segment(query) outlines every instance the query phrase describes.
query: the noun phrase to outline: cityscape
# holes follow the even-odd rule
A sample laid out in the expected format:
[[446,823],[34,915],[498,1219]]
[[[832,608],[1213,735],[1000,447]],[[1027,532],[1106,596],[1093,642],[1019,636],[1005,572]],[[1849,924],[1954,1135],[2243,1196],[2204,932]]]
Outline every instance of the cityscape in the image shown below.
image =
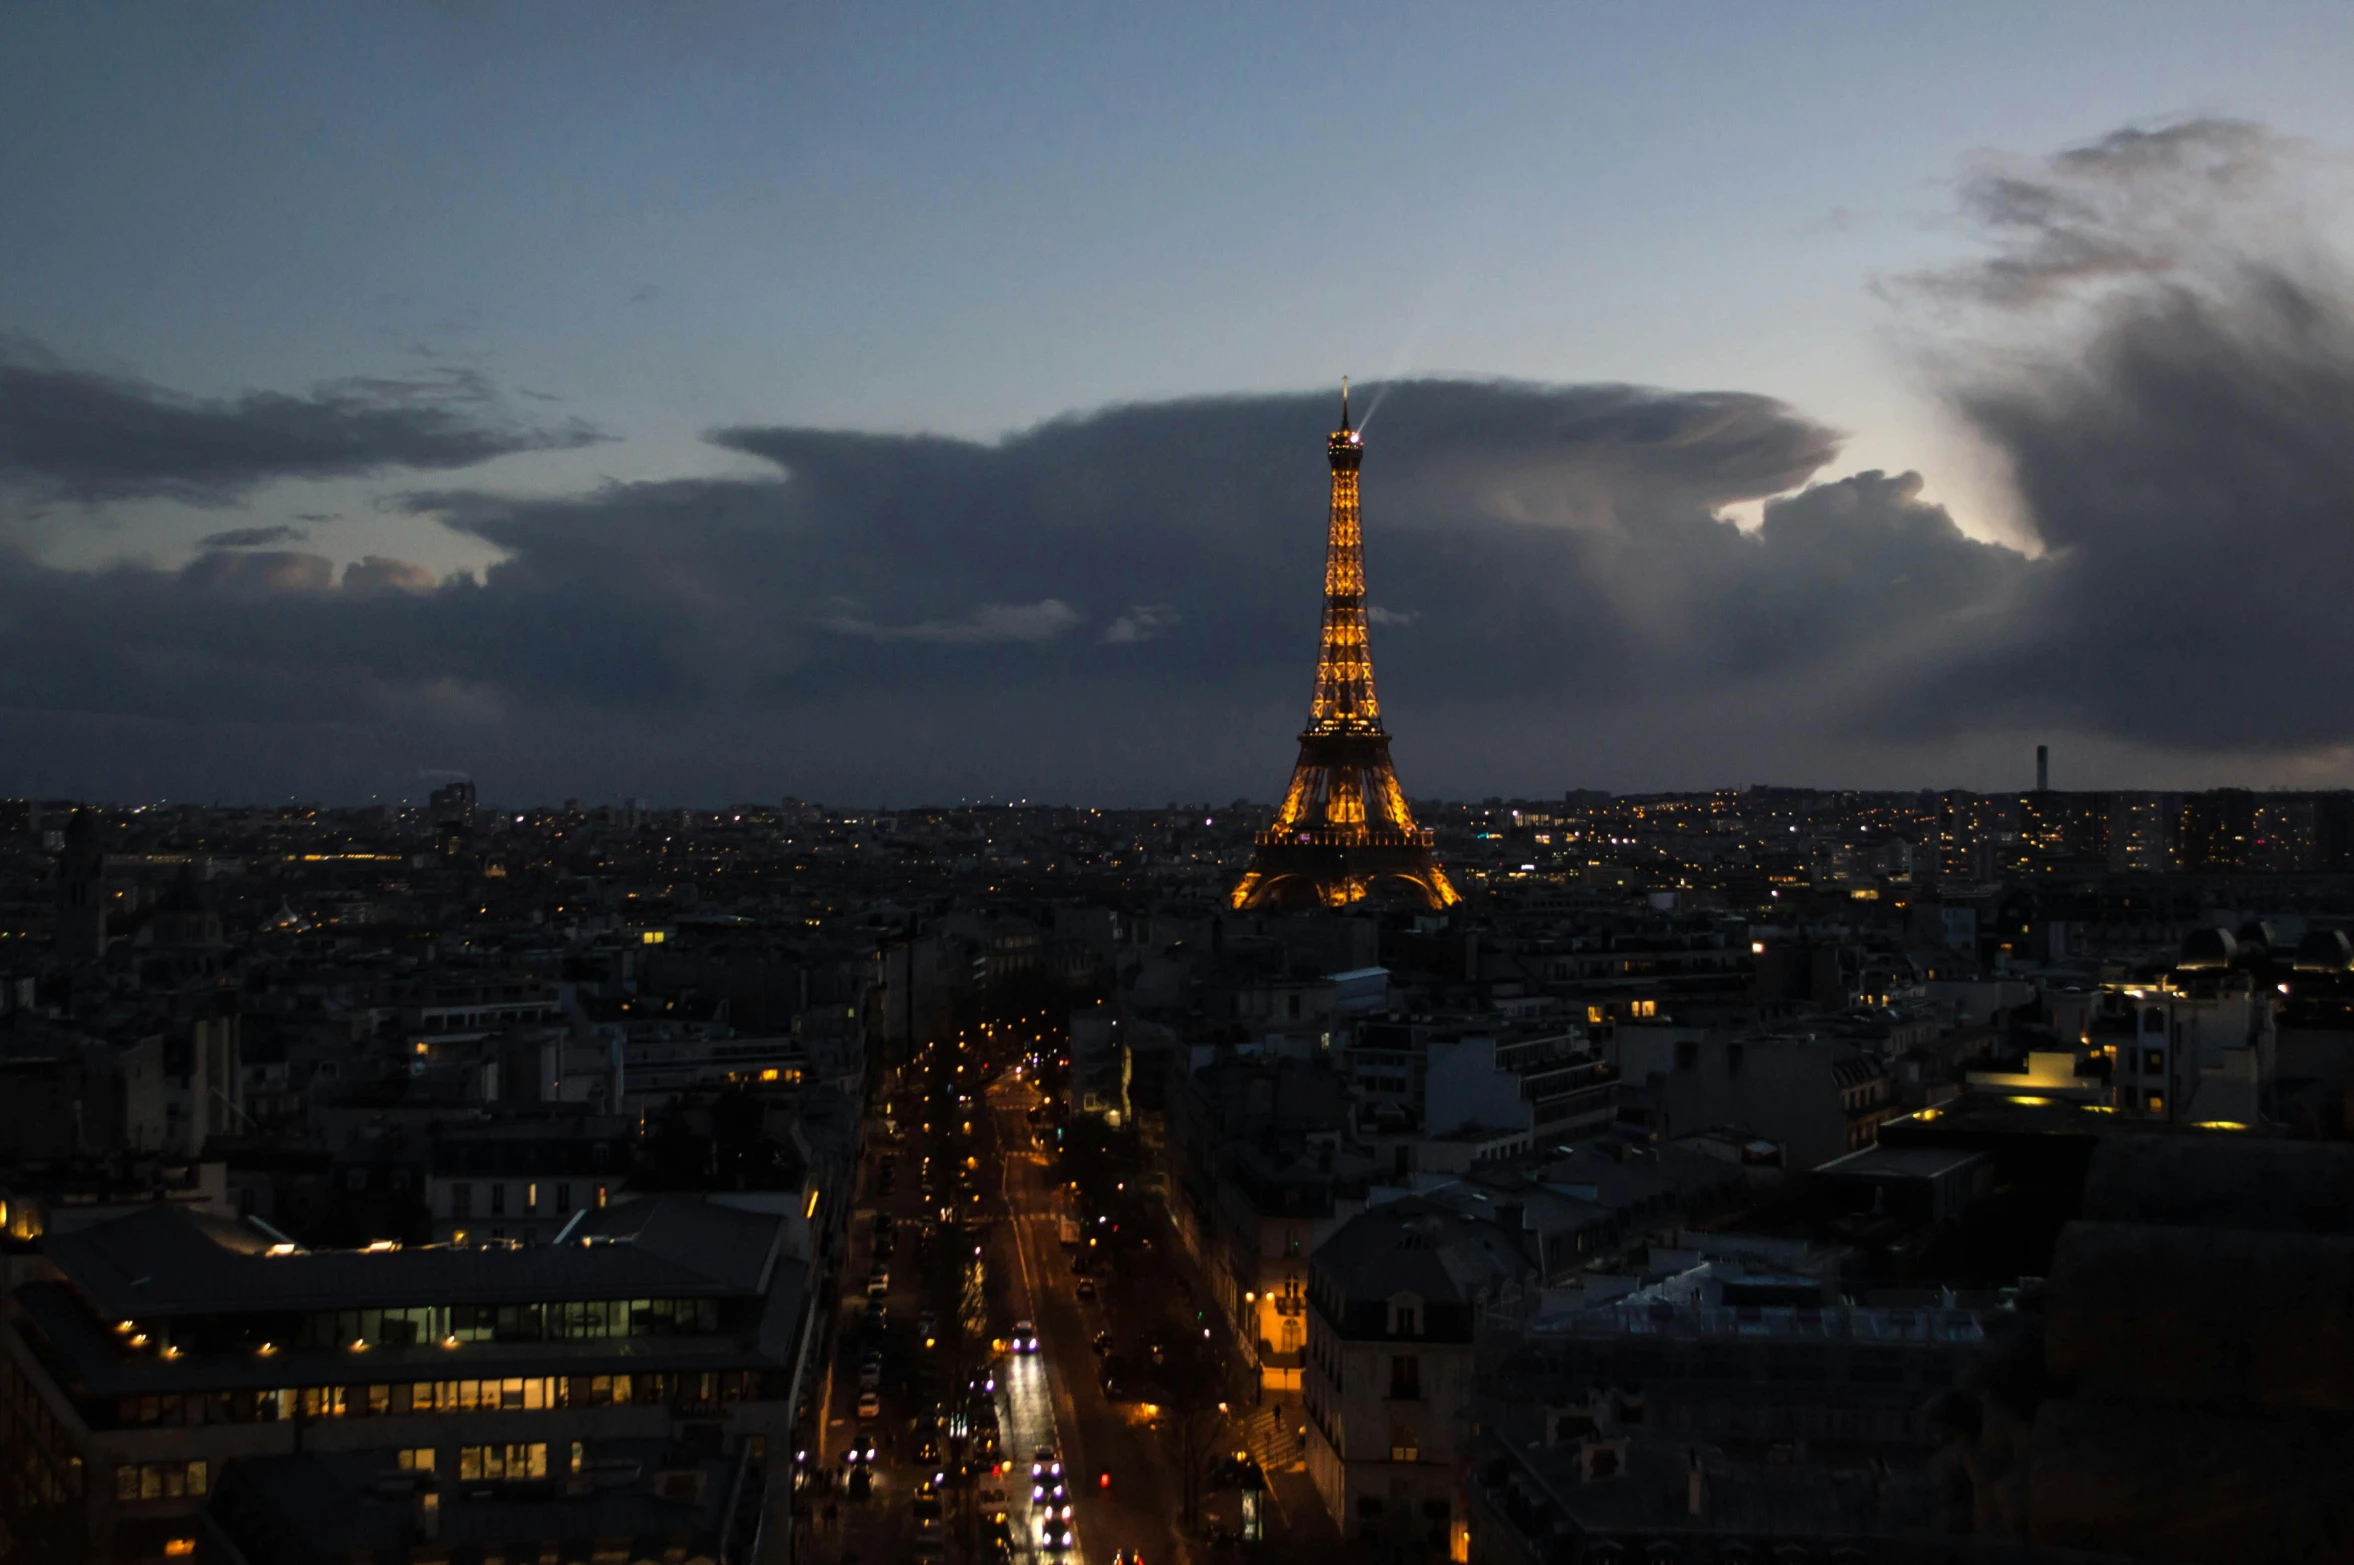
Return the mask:
[[2354,646],[2346,642],[2354,301],[2344,19],[2286,3],[2134,11],[1419,13],[1314,3],[1252,16],[505,5],[306,9],[255,0],[206,12],[34,7],[0,16],[0,774],[0,1565],[2080,1565],[2354,1560]]

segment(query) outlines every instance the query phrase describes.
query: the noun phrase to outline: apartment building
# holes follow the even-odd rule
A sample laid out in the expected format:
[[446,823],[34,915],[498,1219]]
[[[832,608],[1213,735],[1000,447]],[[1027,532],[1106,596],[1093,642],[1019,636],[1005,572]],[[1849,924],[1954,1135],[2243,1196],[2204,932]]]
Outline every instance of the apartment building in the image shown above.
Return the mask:
[[1308,1336],[1303,1405],[1309,1430],[1308,1471],[1326,1507],[1349,1538],[1376,1531],[1451,1549],[1462,1515],[1458,1493],[1459,1417],[1473,1392],[1475,1324],[1489,1305],[1517,1302],[1536,1277],[1512,1236],[1493,1223],[1468,1218],[1432,1202],[1409,1196],[1365,1211],[1337,1230],[1314,1255],[1308,1292]]
[[[62,1565],[180,1560],[194,1553],[207,1500],[249,1462],[266,1490],[286,1458],[312,1458],[401,1487],[409,1552],[373,1552],[374,1560],[428,1559],[451,1506],[541,1496],[547,1487],[646,1466],[650,1454],[688,1447],[724,1467],[758,1533],[781,1540],[788,1517],[764,1478],[767,1453],[786,1450],[811,1320],[807,1262],[797,1256],[792,1219],[662,1195],[585,1211],[565,1245],[306,1251],[261,1227],[168,1205],[47,1240],[42,1264],[25,1267],[0,1326],[0,1518],[27,1558]],[[516,1539],[503,1558],[539,1558],[569,1533]],[[249,1496],[247,1519],[266,1532],[271,1506]]]

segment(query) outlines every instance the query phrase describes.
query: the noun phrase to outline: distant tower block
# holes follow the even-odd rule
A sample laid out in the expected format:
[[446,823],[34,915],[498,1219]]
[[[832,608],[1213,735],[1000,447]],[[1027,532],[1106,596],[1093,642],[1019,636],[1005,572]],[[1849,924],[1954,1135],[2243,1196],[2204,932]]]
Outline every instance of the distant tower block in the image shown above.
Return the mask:
[[2036,776],[2035,787],[2038,792],[2049,791],[2049,746],[2038,744],[2036,751]]
[[1445,908],[1461,900],[1434,858],[1432,833],[1417,826],[1390,762],[1388,734],[1381,724],[1371,665],[1358,491],[1364,442],[1350,427],[1345,379],[1341,425],[1328,439],[1332,480],[1321,648],[1309,724],[1301,736],[1296,770],[1274,823],[1259,835],[1250,867],[1230,896],[1235,909],[1347,906],[1364,898],[1379,882],[1393,881],[1431,908]]

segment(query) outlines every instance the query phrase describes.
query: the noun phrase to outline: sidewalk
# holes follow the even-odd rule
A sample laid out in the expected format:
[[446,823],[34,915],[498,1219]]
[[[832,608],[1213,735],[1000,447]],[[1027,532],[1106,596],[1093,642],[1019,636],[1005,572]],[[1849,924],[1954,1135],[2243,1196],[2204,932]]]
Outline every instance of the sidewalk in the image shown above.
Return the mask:
[[[1265,1540],[1257,1547],[1262,1565],[1291,1560],[1327,1565],[1344,1549],[1341,1533],[1307,1475],[1295,1431],[1302,1420],[1296,1392],[1254,1401],[1254,1388],[1246,1382],[1236,1388],[1238,1412],[1231,1425],[1266,1474],[1269,1485]],[[1154,1249],[1174,1275],[1182,1278],[1198,1301],[1211,1297],[1208,1281],[1182,1246],[1166,1209],[1165,1203],[1155,1208]],[[1232,1365],[1249,1363],[1223,1312],[1210,1307],[1205,1314],[1223,1358]],[[1279,1428],[1275,1419],[1275,1402],[1283,1404],[1286,1424]]]

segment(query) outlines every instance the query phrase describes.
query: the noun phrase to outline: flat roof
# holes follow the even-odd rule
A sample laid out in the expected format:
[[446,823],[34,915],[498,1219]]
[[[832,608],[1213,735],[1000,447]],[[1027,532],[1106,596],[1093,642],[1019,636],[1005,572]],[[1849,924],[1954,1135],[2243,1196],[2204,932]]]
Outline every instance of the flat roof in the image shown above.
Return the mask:
[[784,1218],[713,1205],[691,1195],[659,1195],[628,1200],[584,1213],[566,1243],[522,1248],[441,1246],[375,1251],[352,1250],[274,1254],[268,1236],[245,1224],[168,1205],[150,1206],[115,1221],[52,1237],[43,1247],[51,1261],[105,1316],[139,1318],[613,1298],[758,1296],[781,1247]]
[[1818,1175],[1934,1179],[1987,1160],[1988,1154],[1979,1150],[1930,1146],[1902,1146],[1874,1145],[1818,1166],[1813,1172]]

